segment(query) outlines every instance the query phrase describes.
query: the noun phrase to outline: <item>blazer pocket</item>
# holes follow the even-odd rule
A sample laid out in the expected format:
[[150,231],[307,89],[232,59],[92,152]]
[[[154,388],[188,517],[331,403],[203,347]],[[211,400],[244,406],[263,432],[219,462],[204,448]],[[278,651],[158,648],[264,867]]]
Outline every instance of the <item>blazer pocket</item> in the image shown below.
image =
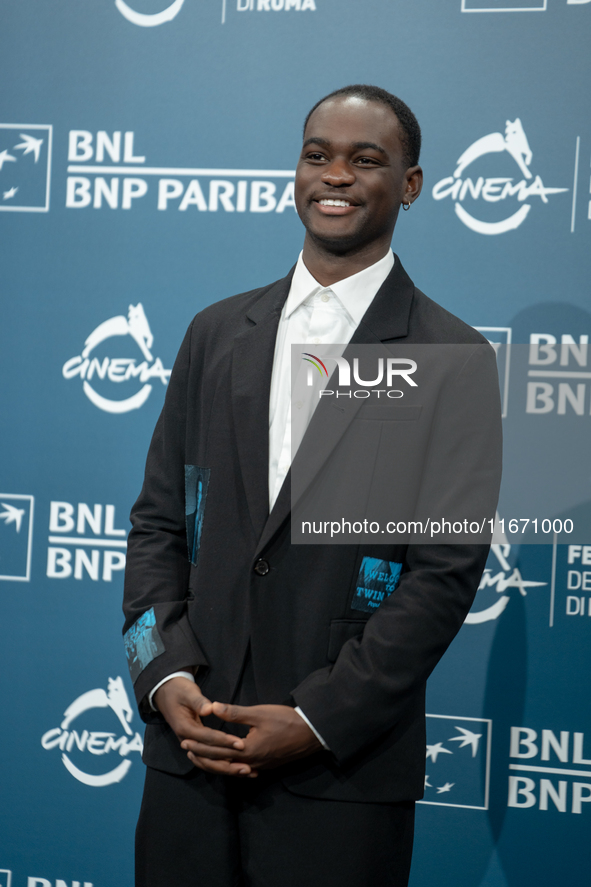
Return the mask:
[[365,404],[361,407],[358,413],[358,418],[383,421],[415,421],[419,419],[423,407],[419,405],[400,405],[391,403],[389,404],[374,404],[376,405]]
[[364,629],[367,620],[351,619],[337,619],[331,621],[330,628],[327,659],[331,662],[335,662],[344,644],[353,637],[362,637]]

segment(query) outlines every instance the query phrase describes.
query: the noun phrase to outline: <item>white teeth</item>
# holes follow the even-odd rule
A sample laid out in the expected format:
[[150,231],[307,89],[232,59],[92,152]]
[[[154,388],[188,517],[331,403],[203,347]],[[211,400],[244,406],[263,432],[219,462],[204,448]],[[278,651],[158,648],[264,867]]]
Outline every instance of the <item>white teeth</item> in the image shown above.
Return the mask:
[[338,206],[347,207],[351,205],[348,201],[344,200],[336,199],[323,199],[319,201],[320,205],[331,206]]

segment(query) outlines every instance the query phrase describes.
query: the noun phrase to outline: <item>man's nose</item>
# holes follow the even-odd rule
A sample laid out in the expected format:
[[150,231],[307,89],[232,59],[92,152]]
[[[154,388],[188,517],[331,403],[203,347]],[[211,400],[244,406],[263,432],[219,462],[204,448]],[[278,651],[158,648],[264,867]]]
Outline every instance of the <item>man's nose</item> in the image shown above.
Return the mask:
[[354,171],[348,163],[342,159],[335,158],[324,168],[322,176],[322,181],[327,184],[336,187],[347,185],[352,185],[356,179]]

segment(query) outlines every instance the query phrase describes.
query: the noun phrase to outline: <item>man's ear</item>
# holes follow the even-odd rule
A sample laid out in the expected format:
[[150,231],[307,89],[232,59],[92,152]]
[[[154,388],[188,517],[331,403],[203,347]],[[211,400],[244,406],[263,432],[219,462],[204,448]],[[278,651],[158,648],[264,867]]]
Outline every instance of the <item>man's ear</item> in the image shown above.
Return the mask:
[[403,203],[412,204],[419,196],[421,192],[423,184],[423,170],[419,165],[408,168],[405,175],[406,185],[403,199]]

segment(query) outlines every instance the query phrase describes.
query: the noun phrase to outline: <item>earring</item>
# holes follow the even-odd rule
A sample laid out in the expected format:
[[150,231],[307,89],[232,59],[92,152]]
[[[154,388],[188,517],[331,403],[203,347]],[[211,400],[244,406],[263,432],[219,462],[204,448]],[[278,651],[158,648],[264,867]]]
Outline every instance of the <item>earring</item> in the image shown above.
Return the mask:
[[409,203],[403,203],[403,209],[404,211],[408,211],[410,208],[411,204]]

